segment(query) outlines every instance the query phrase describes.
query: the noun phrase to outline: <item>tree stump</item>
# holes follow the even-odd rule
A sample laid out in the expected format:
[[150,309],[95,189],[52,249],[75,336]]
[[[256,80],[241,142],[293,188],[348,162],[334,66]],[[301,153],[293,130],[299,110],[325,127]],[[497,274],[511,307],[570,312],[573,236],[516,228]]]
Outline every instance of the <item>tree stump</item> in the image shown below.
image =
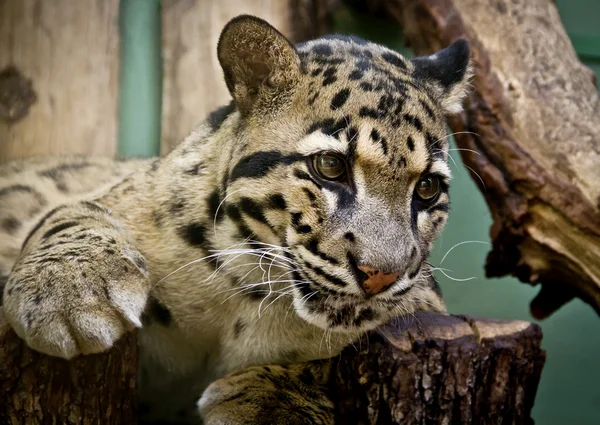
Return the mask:
[[358,351],[351,346],[344,351],[335,368],[334,391],[336,395],[337,423],[346,425],[361,424],[381,425],[398,424],[458,425],[471,424],[532,424],[530,416],[546,354],[540,347],[542,336],[539,325],[521,321],[499,321],[458,316],[447,316],[425,312],[413,319],[400,319],[362,341],[366,348]]
[[575,296],[580,297],[600,313],[600,124],[600,99],[594,74],[579,61],[561,22],[554,2],[549,0],[377,0],[351,0],[351,4],[392,17],[404,30],[406,39],[417,54],[431,53],[462,37],[469,41],[475,66],[473,89],[467,99],[465,112],[449,120],[463,160],[471,170],[490,208],[494,222],[491,231],[493,248],[487,258],[486,272],[489,277],[513,274],[526,283],[543,285],[541,291],[532,303],[532,313],[539,318],[546,317]]
[[10,328],[0,306],[0,425],[66,424],[71,425],[124,425],[136,423],[136,391],[137,345],[134,332],[129,334],[117,343],[108,353],[79,357],[70,361],[43,355],[28,348],[25,344]]

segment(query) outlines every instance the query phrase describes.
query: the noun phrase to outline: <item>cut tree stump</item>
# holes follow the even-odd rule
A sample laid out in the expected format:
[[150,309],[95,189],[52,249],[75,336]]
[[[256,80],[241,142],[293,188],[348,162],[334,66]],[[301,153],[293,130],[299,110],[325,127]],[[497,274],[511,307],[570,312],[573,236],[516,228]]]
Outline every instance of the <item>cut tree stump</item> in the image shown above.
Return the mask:
[[379,425],[398,424],[458,425],[473,424],[531,424],[531,412],[545,359],[545,352],[540,347],[542,336],[539,325],[521,321],[500,321],[459,316],[447,316],[424,312],[415,319],[400,319],[362,341],[364,349],[348,346],[337,363],[334,376],[334,392],[337,396],[336,405],[337,423],[346,425],[361,424]]
[[[516,321],[499,321],[433,314],[422,314],[413,319],[399,320],[370,335],[354,347],[349,347],[335,363],[332,392],[336,397],[338,424],[484,424],[528,424],[546,353],[540,347],[542,335],[538,325]],[[129,334],[106,354],[78,357],[70,362],[31,351],[7,325],[0,309],[0,423],[4,425],[63,424],[76,425],[135,424],[135,377],[137,362],[137,347],[134,334]]]
[[428,54],[445,47],[458,38],[465,38],[471,46],[475,69],[473,88],[468,97],[465,112],[449,120],[464,163],[478,175],[472,175],[486,199],[494,221],[491,231],[493,247],[487,258],[486,271],[489,278],[511,274],[528,283],[542,285],[541,291],[532,303],[532,313],[539,318],[546,317],[575,296],[580,297],[600,313],[600,99],[593,72],[579,61],[561,22],[556,6],[552,0],[352,0],[347,3],[393,18],[403,29],[406,39],[417,55]]
[[43,355],[28,348],[25,344],[10,328],[0,306],[0,425],[66,424],[71,425],[124,425],[136,423],[136,392],[137,346],[135,333],[128,334],[108,353],[79,357],[70,361]]

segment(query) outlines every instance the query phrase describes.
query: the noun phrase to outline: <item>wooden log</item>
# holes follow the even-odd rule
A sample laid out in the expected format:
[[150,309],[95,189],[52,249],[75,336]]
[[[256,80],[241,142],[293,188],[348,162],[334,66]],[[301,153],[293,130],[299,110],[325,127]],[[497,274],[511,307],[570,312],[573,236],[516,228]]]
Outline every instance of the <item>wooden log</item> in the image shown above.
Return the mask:
[[72,425],[124,425],[136,423],[136,391],[137,345],[135,334],[131,332],[116,344],[109,352],[96,355],[82,356],[70,361],[43,355],[28,348],[25,344],[10,328],[0,306],[0,424],[5,425],[67,424]]
[[401,319],[364,339],[359,352],[352,345],[344,351],[334,370],[333,385],[336,398],[336,423],[347,425],[360,424],[384,425],[395,424],[444,424],[532,424],[531,413],[546,353],[540,348],[542,335],[539,325],[520,321],[500,321],[425,313],[413,319]]
[[491,231],[493,247],[487,259],[486,272],[489,277],[511,274],[528,283],[542,285],[541,293],[532,301],[532,313],[539,318],[546,317],[575,296],[580,297],[600,313],[600,124],[600,97],[593,72],[580,62],[563,27],[555,3],[550,0],[378,0],[350,2],[373,11],[383,11],[403,27],[406,39],[417,54],[431,53],[459,38],[466,38],[471,45],[475,68],[472,90],[467,99],[465,112],[449,120],[465,164],[470,167],[491,211],[494,222]]
[[34,0],[0,0],[0,162],[37,155],[86,154],[113,156],[116,149],[118,69],[118,18],[119,0],[98,1],[94,0],[55,0],[50,2]]

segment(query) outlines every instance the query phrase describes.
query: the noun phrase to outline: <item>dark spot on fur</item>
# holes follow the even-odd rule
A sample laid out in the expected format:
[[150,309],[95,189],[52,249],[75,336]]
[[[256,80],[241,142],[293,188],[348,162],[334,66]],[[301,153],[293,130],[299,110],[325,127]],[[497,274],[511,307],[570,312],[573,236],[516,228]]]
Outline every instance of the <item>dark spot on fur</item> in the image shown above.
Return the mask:
[[337,81],[336,72],[336,68],[332,67],[328,67],[323,74],[324,79],[322,85],[325,86],[332,84]]
[[46,231],[42,237],[42,239],[46,239],[62,231],[79,224],[80,223],[72,221],[69,221],[62,223],[51,228],[50,230]]
[[295,212],[291,214],[291,221],[293,226],[296,227],[298,226],[302,218],[302,212]]
[[173,215],[180,215],[183,210],[187,202],[183,199],[179,199],[170,204],[169,209],[169,213]]
[[64,193],[68,191],[65,180],[65,172],[75,171],[90,167],[92,164],[85,162],[78,163],[62,164],[57,166],[37,173],[43,177],[49,178],[53,180],[58,190]]
[[372,129],[371,134],[371,139],[379,143],[383,151],[384,155],[387,155],[388,151],[388,148],[386,139],[382,137],[381,136],[377,129]]
[[268,224],[267,220],[264,214],[262,206],[253,200],[246,197],[241,198],[239,203],[239,207],[242,212],[255,220],[263,223]]
[[415,147],[414,139],[409,135],[407,139],[407,145],[410,151],[414,151]]
[[403,156],[401,156],[397,163],[398,163],[398,166],[402,168],[406,167],[407,163],[406,158]]
[[270,207],[275,209],[284,210],[288,207],[285,200],[282,194],[273,194],[269,196],[269,203]]
[[238,319],[235,324],[234,327],[234,338],[238,338],[241,334],[246,326],[243,320],[242,319]]
[[385,61],[398,68],[404,71],[405,70],[407,69],[406,65],[403,59],[399,57],[399,56],[395,54],[390,52],[387,52],[382,55],[382,57]]
[[361,82],[359,86],[361,90],[365,91],[366,92],[370,92],[374,90],[374,89],[372,84],[368,82]]
[[354,242],[355,240],[355,236],[352,232],[348,232],[344,234],[344,238],[351,242]]
[[198,163],[186,169],[184,172],[186,175],[190,175],[195,176],[200,174],[206,167],[204,163],[202,162],[198,162]]
[[331,110],[335,110],[342,107],[346,102],[348,99],[350,94],[350,90],[347,88],[340,90],[333,98],[331,102]]
[[242,220],[240,211],[238,207],[232,204],[229,204],[226,209],[226,212],[229,217],[230,218],[234,221],[237,222],[241,222],[241,219]]
[[2,227],[8,234],[12,234],[19,229],[21,225],[20,221],[13,217],[7,217],[9,218],[5,218],[2,222]]
[[298,375],[298,379],[305,385],[310,386],[308,387],[313,386],[315,382],[315,378],[312,372],[308,366],[307,365]]
[[322,43],[318,44],[317,44],[312,47],[312,51],[316,54],[326,56],[330,56],[334,53],[333,52],[331,48],[328,44]]
[[422,131],[423,128],[421,120],[417,117],[407,114],[406,113],[403,117],[404,121],[407,122],[413,126],[419,131]]
[[230,115],[235,111],[235,105],[232,100],[229,104],[220,107],[209,114],[207,121],[211,128],[213,132],[218,130],[226,119]]
[[151,296],[148,301],[145,311],[143,315],[144,322],[148,323],[156,322],[161,325],[165,326],[169,326],[172,321],[172,317],[171,313],[168,308],[161,303],[154,297]]
[[296,229],[298,233],[304,234],[312,232],[312,227],[308,225],[301,225]]
[[308,251],[315,255],[320,257],[321,259],[330,263],[331,264],[336,265],[340,264],[338,260],[326,254],[319,250],[318,245],[318,239],[314,238],[310,240],[304,245]]
[[364,118],[365,117],[369,117],[375,119],[379,119],[380,117],[380,112],[372,108],[368,107],[361,107],[359,111],[359,116]]
[[363,71],[356,69],[350,73],[349,78],[351,80],[360,80],[364,75]]
[[311,76],[315,77],[319,75],[324,70],[320,67],[315,69],[311,72]]
[[208,205],[209,217],[214,220],[220,222],[224,216],[224,209],[221,204],[222,200],[219,189],[215,188],[208,198]]
[[303,191],[307,196],[309,200],[310,201],[312,202],[316,201],[317,198],[315,194],[307,188],[302,188]]
[[202,247],[206,241],[206,229],[204,225],[196,222],[179,228],[178,230],[179,236],[183,239],[189,244],[193,246]]
[[430,119],[435,119],[435,115],[432,109],[424,100],[420,99],[419,98],[419,102],[423,108]]

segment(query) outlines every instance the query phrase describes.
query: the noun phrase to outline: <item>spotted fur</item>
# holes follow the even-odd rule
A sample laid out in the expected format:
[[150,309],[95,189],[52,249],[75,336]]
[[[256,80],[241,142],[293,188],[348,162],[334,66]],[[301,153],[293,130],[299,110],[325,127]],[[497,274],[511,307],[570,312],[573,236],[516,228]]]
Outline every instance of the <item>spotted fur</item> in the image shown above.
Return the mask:
[[[316,360],[330,358],[361,335],[394,317],[424,310],[444,311],[443,301],[425,260],[448,215],[448,150],[444,114],[458,111],[469,72],[469,49],[463,40],[434,55],[410,61],[386,48],[354,37],[332,36],[294,46],[266,22],[245,15],[228,23],[221,36],[217,52],[233,102],[212,114],[168,156],[141,164],[93,159],[46,160],[0,166],[0,272],[6,315],[18,334],[34,349],[66,358],[107,349],[126,331],[137,327],[141,350],[140,413],[144,421],[193,421],[198,410],[190,408],[203,393],[198,409],[208,423],[313,423],[332,424],[332,405],[326,390],[329,363]],[[343,181],[326,180],[316,171],[313,158],[325,152],[342,158],[348,170]],[[427,175],[439,180],[439,194],[426,202],[415,195],[416,184]],[[363,283],[377,273],[397,274],[400,278],[375,292],[365,292]]]

